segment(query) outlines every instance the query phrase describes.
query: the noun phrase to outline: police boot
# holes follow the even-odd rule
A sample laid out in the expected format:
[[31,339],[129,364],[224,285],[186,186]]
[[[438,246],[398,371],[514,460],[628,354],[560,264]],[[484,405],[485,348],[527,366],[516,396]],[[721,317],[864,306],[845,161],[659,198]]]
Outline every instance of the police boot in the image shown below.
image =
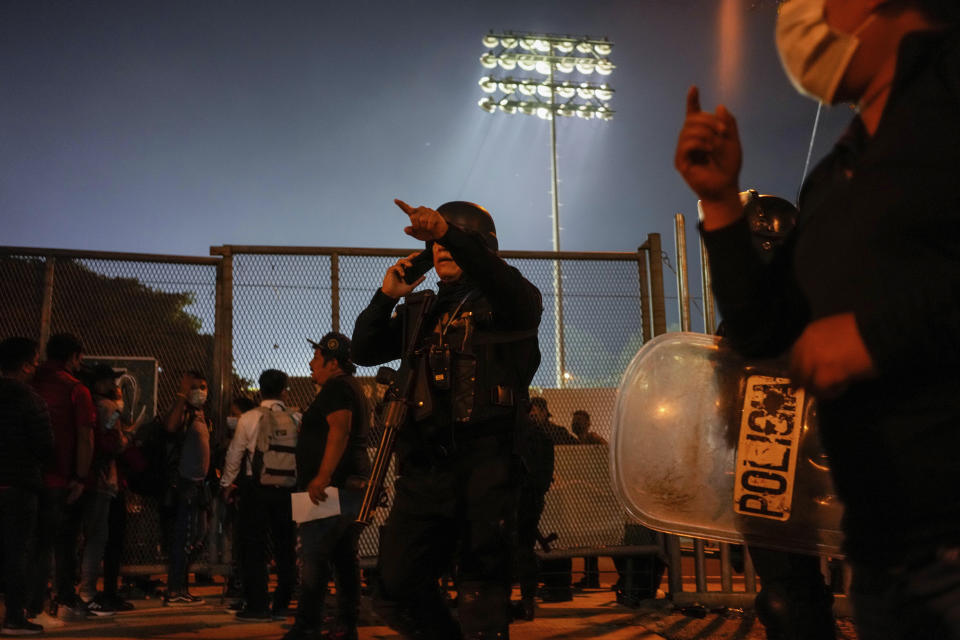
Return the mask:
[[754,602],[758,617],[765,627],[767,640],[836,640],[835,622],[832,611],[832,593],[795,593],[776,587],[763,589]]
[[504,586],[481,583],[462,583],[459,595],[460,601],[458,611],[461,626],[465,640],[488,640],[509,638],[509,589]]

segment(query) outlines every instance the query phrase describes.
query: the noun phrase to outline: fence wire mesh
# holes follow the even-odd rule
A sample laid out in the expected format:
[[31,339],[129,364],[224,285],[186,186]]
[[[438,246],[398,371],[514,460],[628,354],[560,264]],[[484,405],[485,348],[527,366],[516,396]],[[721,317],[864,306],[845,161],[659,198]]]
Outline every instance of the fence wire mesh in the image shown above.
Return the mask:
[[[301,409],[308,407],[315,393],[307,365],[313,354],[307,338],[315,340],[333,328],[350,335],[357,318],[381,284],[386,269],[409,252],[384,250],[382,255],[342,253],[288,254],[246,253],[233,247],[233,346],[236,393],[249,395],[261,370],[277,367],[291,375],[291,401]],[[634,254],[561,260],[563,349],[557,335],[556,261],[533,254],[511,253],[508,258],[542,293],[544,309],[539,334],[542,362],[533,384],[532,394],[546,398],[553,421],[569,431],[575,411],[589,415],[590,431],[605,442],[610,438],[616,386],[625,367],[643,342],[638,256]],[[543,532],[559,534],[553,549],[599,548],[623,546],[626,517],[611,490],[605,445],[558,445],[556,482],[548,495],[542,523]],[[361,556],[376,556],[376,526],[368,528],[361,540]],[[358,367],[357,376],[368,380],[377,373],[374,367]],[[421,288],[435,286],[436,275],[431,271]],[[381,508],[374,520],[380,525],[386,514]],[[375,385],[368,384],[372,401]]]
[[[72,333],[82,340],[85,361],[106,361],[116,367],[128,369],[138,389],[137,404],[129,407],[128,416],[137,417],[141,407],[148,407],[147,417],[170,406],[185,371],[195,369],[210,375],[213,363],[216,265],[210,258],[203,264],[81,257],[62,252],[57,256],[0,255],[0,278],[6,310],[0,317],[0,336],[20,335],[37,339],[44,337],[42,312],[46,274],[52,275],[52,288],[46,292],[52,302],[46,327],[47,334]],[[135,496],[128,502],[127,531],[122,562],[126,566],[156,565],[163,562],[155,501]]]
[[[232,334],[218,336],[218,259],[137,258],[70,252],[0,250],[0,281],[7,309],[0,317],[0,336],[21,335],[40,339],[56,332],[72,332],[82,339],[87,355],[129,360],[140,358],[155,361],[156,395],[152,406],[162,413],[171,404],[183,372],[196,368],[212,376],[216,370],[233,372],[224,387],[228,394],[254,397],[261,370],[277,367],[291,375],[291,402],[304,410],[316,395],[307,366],[313,354],[306,338],[316,340],[332,328],[350,336],[356,319],[382,281],[384,273],[406,250],[306,250],[299,252],[222,248],[232,254],[232,305],[219,310],[232,316]],[[643,341],[638,254],[583,254],[558,261],[545,254],[510,252],[506,257],[542,292],[544,309],[539,333],[542,363],[533,383],[532,395],[545,398],[554,423],[570,431],[575,411],[587,414],[595,443],[610,440],[615,390],[622,372]],[[558,445],[556,480],[548,496],[541,527],[544,534],[558,533],[554,550],[606,549],[637,542],[624,539],[628,519],[614,497],[610,483],[606,447],[601,444]],[[136,497],[129,501],[124,564],[130,567],[155,566],[163,562],[155,503]],[[376,525],[367,529],[361,541],[361,555],[370,558],[377,554]],[[217,542],[205,559],[211,562],[229,562],[229,547]],[[44,290],[53,264],[52,305],[44,327]],[[374,368],[362,367],[357,372],[375,401]],[[224,446],[222,417],[214,411],[214,445]],[[225,368],[214,360],[218,343],[231,360]],[[558,263],[562,277],[562,299],[558,299],[555,284]],[[423,287],[434,287],[436,277],[431,271]],[[222,533],[214,519],[211,541]],[[387,510],[380,509],[375,524],[381,524]],[[558,315],[563,329],[562,341],[558,341]],[[153,393],[146,383],[142,393]]]

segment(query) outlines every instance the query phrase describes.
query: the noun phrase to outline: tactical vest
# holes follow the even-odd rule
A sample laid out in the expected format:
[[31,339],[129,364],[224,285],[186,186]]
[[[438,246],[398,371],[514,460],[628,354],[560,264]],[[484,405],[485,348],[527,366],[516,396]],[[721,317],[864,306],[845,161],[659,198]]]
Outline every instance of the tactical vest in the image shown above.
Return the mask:
[[433,326],[426,328],[417,341],[413,414],[415,421],[424,420],[434,413],[433,397],[440,393],[449,394],[450,417],[454,423],[478,423],[501,419],[513,420],[519,409],[524,410],[528,386],[539,364],[539,349],[533,349],[536,358],[522,359],[516,348],[521,341],[536,340],[537,329],[510,331],[499,330],[494,327],[493,313],[489,303],[478,290],[473,290],[456,307],[437,318]]

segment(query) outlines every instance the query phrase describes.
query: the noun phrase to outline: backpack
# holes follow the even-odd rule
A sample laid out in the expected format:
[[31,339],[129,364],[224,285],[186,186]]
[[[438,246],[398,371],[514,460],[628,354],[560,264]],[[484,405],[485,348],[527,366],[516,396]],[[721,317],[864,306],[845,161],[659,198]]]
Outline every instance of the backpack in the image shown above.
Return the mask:
[[285,408],[275,411],[273,407],[261,407],[257,409],[261,414],[256,446],[251,463],[253,478],[262,486],[293,488],[297,481],[296,447],[298,435],[298,427],[291,412]]

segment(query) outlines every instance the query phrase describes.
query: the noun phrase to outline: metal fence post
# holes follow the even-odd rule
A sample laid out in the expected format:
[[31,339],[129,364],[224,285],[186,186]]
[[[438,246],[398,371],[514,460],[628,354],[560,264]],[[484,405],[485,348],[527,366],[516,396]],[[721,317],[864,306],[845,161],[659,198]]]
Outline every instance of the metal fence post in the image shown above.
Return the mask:
[[51,331],[51,321],[52,313],[56,258],[48,254],[45,258],[44,278],[42,300],[40,325],[39,350],[41,354],[45,353],[46,345],[49,339]]
[[677,263],[677,285],[679,309],[680,325],[682,331],[691,331],[691,312],[689,291],[685,227],[684,215],[678,212],[675,216],[675,240]]
[[657,336],[666,332],[665,293],[664,295],[663,274],[662,249],[660,233],[650,233],[648,237],[650,268],[651,291],[652,301],[653,335]]
[[652,338],[651,325],[650,288],[648,277],[647,261],[649,257],[646,243],[637,248],[638,281],[640,297],[642,342],[645,343]]
[[330,257],[331,296],[331,321],[332,331],[340,332],[340,288],[339,255],[336,253],[332,253]]
[[702,236],[700,236],[699,244],[700,248],[701,272],[702,293],[704,324],[704,333],[712,335],[716,332],[716,323],[715,306],[712,288],[712,278],[709,266],[709,258],[705,244]]
[[229,247],[223,247],[220,261],[217,267],[214,357],[214,385],[216,393],[215,404],[219,414],[218,427],[222,426],[224,418],[229,414],[233,393],[233,361],[232,344],[233,322],[233,256]]

